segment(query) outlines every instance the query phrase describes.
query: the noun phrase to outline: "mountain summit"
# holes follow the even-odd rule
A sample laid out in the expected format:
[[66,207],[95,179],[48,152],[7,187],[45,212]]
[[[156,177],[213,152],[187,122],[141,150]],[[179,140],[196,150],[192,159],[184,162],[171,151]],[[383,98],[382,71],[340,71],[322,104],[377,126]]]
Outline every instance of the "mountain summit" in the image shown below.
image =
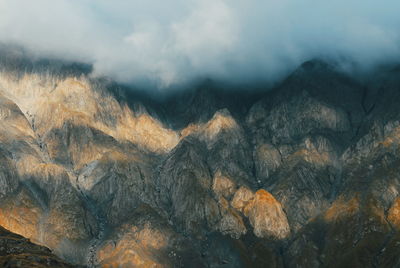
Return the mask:
[[400,265],[400,105],[400,81],[397,69],[384,69],[374,72],[372,82],[364,83],[321,61],[306,62],[273,89],[236,91],[209,81],[184,92],[178,92],[162,100],[151,99],[104,79],[91,78],[87,66],[54,62],[28,62],[8,58],[2,61],[0,82],[0,226],[49,248],[60,258],[75,265],[110,267],[396,267]]

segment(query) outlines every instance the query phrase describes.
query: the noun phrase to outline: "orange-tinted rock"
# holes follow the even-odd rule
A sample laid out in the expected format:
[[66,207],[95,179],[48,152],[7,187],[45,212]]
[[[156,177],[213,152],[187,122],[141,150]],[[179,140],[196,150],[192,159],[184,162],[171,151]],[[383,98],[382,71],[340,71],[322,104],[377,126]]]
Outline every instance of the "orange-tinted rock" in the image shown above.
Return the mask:
[[98,253],[98,258],[102,267],[121,267],[121,266],[145,268],[150,267],[158,268],[165,267],[151,252],[161,250],[168,244],[168,238],[164,233],[152,228],[147,224],[142,229],[135,226],[125,226],[119,235],[119,237],[113,237],[118,241],[109,241],[101,247]]
[[400,229],[400,198],[397,198],[394,202],[389,211],[388,210],[388,215],[387,217],[389,221],[395,228]]
[[249,202],[244,209],[244,214],[249,217],[250,222],[254,229],[253,231],[256,236],[261,237],[277,239],[284,239],[290,234],[290,230],[286,215],[282,208],[281,204],[268,192],[263,189],[259,189],[255,194],[254,199]]
[[40,239],[41,235],[39,226],[42,218],[43,212],[42,208],[34,201],[30,194],[27,190],[23,189],[22,191],[18,193],[15,197],[4,200],[0,209],[0,225],[18,234],[33,240],[36,242],[41,242]]
[[360,204],[359,203],[359,198],[356,196],[350,199],[351,200],[345,200],[344,196],[340,196],[332,205],[326,212],[324,216],[325,220],[330,221],[336,221],[341,219],[347,217],[354,215],[359,209]]
[[277,239],[282,239],[286,237],[291,233],[286,215],[282,208],[282,205],[270,193],[263,189],[258,190],[255,194],[249,189],[245,187],[241,187],[235,194],[231,203],[232,207],[241,212],[248,217],[253,228],[253,231],[256,236],[261,237]]
[[236,192],[231,203],[231,206],[239,211],[243,212],[243,210],[247,205],[254,197],[254,193],[249,189],[247,187],[241,186]]

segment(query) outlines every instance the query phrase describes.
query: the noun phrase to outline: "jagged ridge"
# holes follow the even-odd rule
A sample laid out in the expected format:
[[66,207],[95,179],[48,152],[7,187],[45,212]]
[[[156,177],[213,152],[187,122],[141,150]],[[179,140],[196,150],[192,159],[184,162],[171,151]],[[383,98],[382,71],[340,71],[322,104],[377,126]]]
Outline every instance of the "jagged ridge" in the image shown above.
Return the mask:
[[178,94],[158,104],[134,98],[129,99],[114,91],[116,85],[104,80],[89,78],[85,72],[75,72],[62,75],[37,72],[15,72],[5,69],[0,75],[0,123],[3,129],[0,135],[0,182],[0,224],[54,250],[56,254],[72,262],[90,265],[127,265],[141,267],[217,266],[242,267],[332,267],[342,266],[393,267],[399,264],[398,199],[400,187],[398,175],[400,131],[397,102],[400,98],[400,84],[395,72],[376,73],[378,81],[368,87],[322,62],[307,62],[275,88],[261,93],[228,93],[208,82],[189,93]]

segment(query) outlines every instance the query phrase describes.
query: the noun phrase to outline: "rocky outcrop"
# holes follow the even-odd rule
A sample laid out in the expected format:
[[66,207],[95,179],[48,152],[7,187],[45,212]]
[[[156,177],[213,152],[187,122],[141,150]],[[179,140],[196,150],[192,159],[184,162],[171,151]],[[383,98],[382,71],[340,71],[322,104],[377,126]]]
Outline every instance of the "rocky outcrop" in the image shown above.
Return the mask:
[[400,199],[398,198],[397,197],[395,201],[393,204],[390,208],[388,212],[388,220],[392,225],[395,228],[400,228]]
[[248,216],[251,224],[254,228],[254,233],[257,237],[261,237],[277,239],[283,239],[287,237],[290,233],[289,226],[284,212],[280,203],[269,193],[262,189],[256,192],[254,197],[244,209],[244,213]]
[[261,92],[238,92],[226,90],[209,81],[199,85],[195,90],[178,93],[159,101],[130,93],[122,94],[123,88],[104,79],[89,78],[85,72],[76,67],[35,69],[35,64],[24,70],[2,68],[0,76],[0,225],[50,248],[59,256],[73,263],[90,266],[189,267],[395,267],[399,265],[399,197],[400,187],[399,168],[400,120],[399,116],[400,82],[395,72],[376,73],[376,81],[363,84],[322,61],[306,62],[275,88]]
[[235,194],[231,204],[234,208],[243,213],[247,217],[249,218],[250,223],[254,229],[253,231],[256,236],[259,237],[274,239],[284,239],[290,234],[290,230],[285,212],[283,211],[282,206],[270,193],[263,189],[261,189],[254,193],[249,189],[245,187],[241,187]]

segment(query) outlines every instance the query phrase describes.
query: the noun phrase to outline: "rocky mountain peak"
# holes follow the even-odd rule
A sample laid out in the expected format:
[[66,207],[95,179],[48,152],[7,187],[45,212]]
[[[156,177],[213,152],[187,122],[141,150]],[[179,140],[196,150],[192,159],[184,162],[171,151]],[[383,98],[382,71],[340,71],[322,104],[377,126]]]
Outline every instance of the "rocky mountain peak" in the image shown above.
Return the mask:
[[[338,267],[396,267],[398,263],[398,195],[400,191],[399,164],[399,109],[400,85],[391,72],[377,75],[375,82],[366,86],[356,79],[323,62],[315,61],[306,63],[274,88],[267,88],[263,91],[236,91],[214,82],[207,82],[187,91],[175,93],[164,99],[156,100],[105,80],[90,77],[84,72],[66,71],[54,62],[14,61],[14,66],[1,68],[0,79],[0,225],[51,249],[60,257],[72,263],[89,266],[166,267]],[[21,71],[18,66],[32,66]],[[9,57],[3,64],[13,62]]]

